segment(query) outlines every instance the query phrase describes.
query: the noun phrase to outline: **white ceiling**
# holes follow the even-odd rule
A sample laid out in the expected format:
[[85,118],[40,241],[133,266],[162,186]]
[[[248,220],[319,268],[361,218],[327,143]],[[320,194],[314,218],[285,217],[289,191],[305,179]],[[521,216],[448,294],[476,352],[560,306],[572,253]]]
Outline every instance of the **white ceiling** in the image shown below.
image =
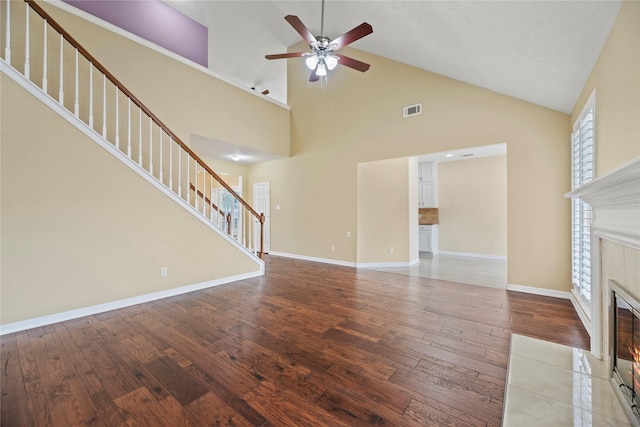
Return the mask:
[[[353,43],[352,47],[372,53],[566,113],[571,113],[615,20],[621,4],[621,0],[513,0],[509,1],[395,0],[325,0],[325,35],[333,39],[366,21],[373,26],[374,33]],[[264,54],[283,53],[302,38],[283,18],[289,14],[298,16],[314,35],[320,35],[321,0],[164,0],[169,4],[209,28],[209,68],[217,74],[246,87],[255,87],[256,91],[270,90],[269,97],[287,104],[286,62],[300,59],[266,61]],[[248,164],[274,159],[268,154],[223,142],[192,135],[193,149],[209,156],[227,161],[234,152],[241,155],[240,163]],[[442,157],[448,153],[438,153],[434,161],[461,160],[461,155],[470,153],[474,156],[493,155],[495,146],[487,151],[484,147],[455,154],[454,159]]]
[[[374,33],[354,43],[352,47],[567,113],[571,112],[614,22],[621,4],[621,0],[603,1],[545,1],[537,0],[489,1],[325,0],[325,35],[335,38],[365,21],[373,26]],[[209,28],[209,68],[218,74],[240,84],[261,91],[268,88],[273,99],[286,103],[286,62],[298,59],[268,61],[264,58],[265,54],[286,52],[288,47],[300,41],[300,35],[283,19],[286,14],[297,15],[314,34],[320,35],[321,0],[232,0],[166,0],[169,4]]]

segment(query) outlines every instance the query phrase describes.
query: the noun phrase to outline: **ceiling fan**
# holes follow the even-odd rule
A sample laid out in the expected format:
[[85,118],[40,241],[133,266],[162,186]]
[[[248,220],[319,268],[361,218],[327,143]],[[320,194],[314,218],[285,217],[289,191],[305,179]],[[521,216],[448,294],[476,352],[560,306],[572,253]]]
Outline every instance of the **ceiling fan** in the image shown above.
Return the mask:
[[314,82],[327,75],[327,71],[332,70],[336,67],[338,63],[356,70],[363,72],[367,71],[370,67],[370,65],[352,58],[336,53],[340,49],[372,33],[373,31],[372,26],[365,22],[333,40],[328,37],[323,35],[324,29],[324,0],[322,0],[321,31],[321,35],[314,37],[313,35],[297,16],[291,15],[285,16],[285,20],[308,42],[311,53],[300,52],[266,55],[266,59],[280,59],[300,57],[305,57],[306,66],[311,70],[309,81]]

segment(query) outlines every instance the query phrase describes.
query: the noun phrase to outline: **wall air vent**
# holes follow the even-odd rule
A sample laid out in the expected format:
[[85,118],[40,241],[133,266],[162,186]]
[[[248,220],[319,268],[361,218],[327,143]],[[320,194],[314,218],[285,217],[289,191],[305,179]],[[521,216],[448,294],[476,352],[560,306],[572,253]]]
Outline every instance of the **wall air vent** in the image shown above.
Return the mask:
[[418,115],[422,113],[422,104],[420,103],[421,104],[417,104],[409,106],[403,107],[403,118],[406,118],[411,116]]

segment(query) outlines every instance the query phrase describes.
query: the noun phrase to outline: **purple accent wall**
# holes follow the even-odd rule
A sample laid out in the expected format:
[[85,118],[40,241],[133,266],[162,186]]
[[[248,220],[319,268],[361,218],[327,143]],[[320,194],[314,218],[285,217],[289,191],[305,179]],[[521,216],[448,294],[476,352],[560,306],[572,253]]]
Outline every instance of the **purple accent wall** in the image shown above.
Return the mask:
[[159,0],[132,1],[128,0],[63,0],[63,1],[84,11],[143,38],[208,68],[208,28],[202,25],[164,3]]

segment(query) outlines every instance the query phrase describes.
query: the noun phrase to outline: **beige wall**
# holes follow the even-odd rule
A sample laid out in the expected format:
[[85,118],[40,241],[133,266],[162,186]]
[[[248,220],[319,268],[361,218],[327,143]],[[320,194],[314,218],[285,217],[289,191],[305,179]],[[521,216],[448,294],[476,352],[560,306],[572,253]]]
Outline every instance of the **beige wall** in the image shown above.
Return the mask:
[[[357,227],[357,263],[386,263],[405,262],[417,258],[417,232],[415,224],[417,224],[417,194],[416,185],[410,187],[410,183],[417,182],[417,172],[416,159],[402,158],[357,164],[357,181],[358,188],[357,201],[358,216]],[[415,212],[414,217],[410,218],[409,212]],[[393,248],[393,253],[389,253],[389,248]],[[410,227],[413,218],[414,227]],[[414,234],[414,239],[407,238]]]
[[[161,120],[188,145],[191,134],[285,156],[289,156],[289,109],[266,100],[252,92],[243,90],[216,78],[205,72],[185,64],[78,17],[50,4],[40,3],[42,7],[90,52]],[[73,69],[72,54],[68,54],[67,70]],[[39,67],[34,63],[33,72],[37,74]],[[20,64],[20,58],[16,57],[16,64]],[[32,60],[37,61],[38,57],[34,56]]]
[[[508,183],[508,281],[513,284],[565,290],[570,288],[569,202],[562,195],[569,190],[569,116],[564,114],[363,52],[346,48],[345,53],[373,65],[367,73],[361,73],[339,66],[323,86],[307,83],[308,75],[301,61],[290,60],[288,94],[291,107],[291,158],[252,166],[249,171],[249,181],[271,181],[271,205],[282,204],[282,209],[272,214],[272,250],[321,258],[333,258],[353,262],[357,260],[356,239],[344,240],[344,230],[356,230],[360,218],[357,207],[358,163],[499,143],[507,143]],[[402,106],[423,102],[423,114],[402,120]],[[535,207],[545,208],[550,213],[541,218]],[[342,242],[333,254],[329,249],[333,242]]]
[[[3,74],[1,84],[1,195],[1,312],[0,323],[4,325],[33,318],[260,270],[259,265],[93,142]],[[160,278],[160,267],[168,268],[168,276]]]
[[572,114],[571,123],[574,123],[592,92],[596,92],[595,120],[596,142],[596,175],[601,176],[640,155],[640,1],[624,1],[613,28],[601,52],[598,60],[585,86]]
[[507,184],[506,155],[482,158],[438,163],[439,228],[439,250],[444,251],[500,256],[507,256]]

